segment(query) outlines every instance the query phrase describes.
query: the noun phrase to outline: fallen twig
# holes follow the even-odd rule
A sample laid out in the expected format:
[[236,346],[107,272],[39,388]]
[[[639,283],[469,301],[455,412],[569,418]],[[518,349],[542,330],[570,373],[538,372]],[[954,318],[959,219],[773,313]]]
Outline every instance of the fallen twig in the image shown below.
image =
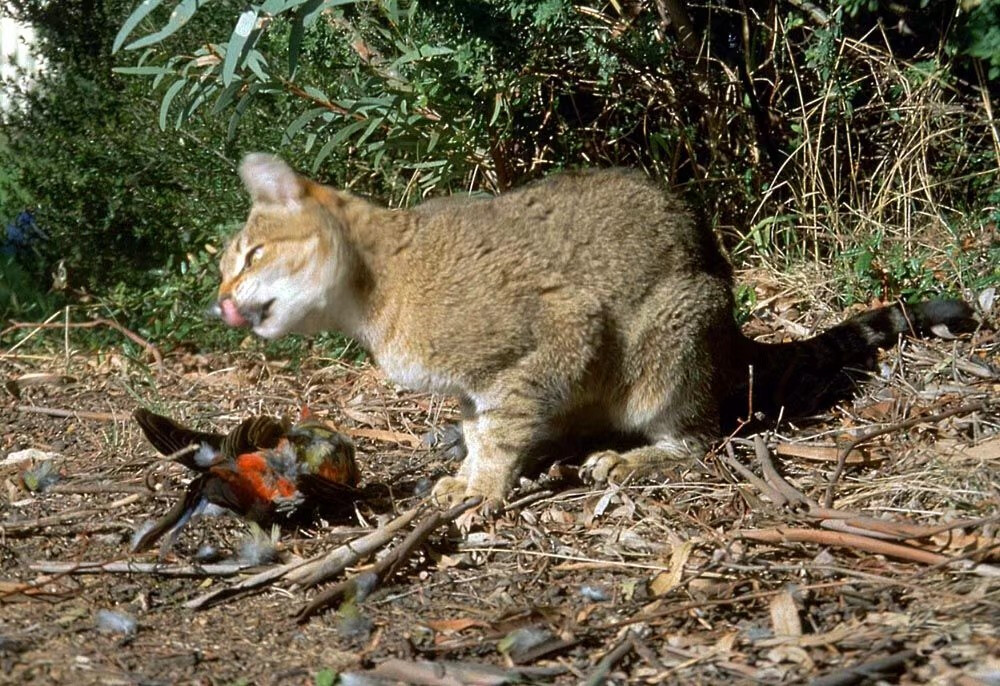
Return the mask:
[[418,508],[409,510],[373,532],[341,546],[330,552],[305,560],[298,560],[266,570],[224,588],[217,589],[187,602],[184,606],[190,609],[202,609],[239,594],[269,585],[281,579],[287,579],[305,585],[311,585],[341,573],[346,568],[366,556],[376,551],[388,542],[398,530],[408,524],[418,512]]
[[833,507],[834,492],[836,485],[845,469],[847,458],[851,451],[859,445],[880,436],[897,431],[904,430],[923,423],[934,423],[955,416],[963,415],[985,410],[988,404],[984,402],[978,402],[961,406],[932,415],[916,417],[867,432],[853,439],[844,446],[839,453],[836,467],[827,487],[824,500],[825,507],[829,508]]
[[624,635],[620,638],[615,647],[602,658],[591,672],[583,683],[587,686],[599,686],[605,683],[609,674],[616,664],[629,652],[633,649],[633,643],[630,639],[634,631],[630,629],[625,631]]
[[741,538],[770,543],[800,542],[852,548],[899,559],[926,564],[947,563],[951,559],[944,555],[917,548],[879,540],[865,536],[835,531],[797,528],[793,529],[779,527],[772,529],[741,530],[736,534]]
[[345,569],[378,550],[388,543],[398,531],[409,524],[421,510],[420,506],[411,509],[370,533],[347,543],[290,571],[287,576],[290,581],[304,587],[310,587],[330,579],[342,573]]
[[290,571],[298,568],[310,561],[300,559],[288,563],[267,569],[232,585],[209,592],[189,601],[183,605],[188,609],[202,609],[210,607],[216,603],[247,591],[253,590],[270,584],[282,578]]
[[830,509],[817,506],[808,513],[810,517],[822,520],[820,525],[824,525],[829,520],[843,520],[850,526],[862,528],[868,531],[890,536],[902,540],[927,538],[959,528],[977,526],[996,521],[996,517],[991,517],[968,520],[958,520],[938,525],[922,525],[894,520],[885,520],[863,515],[857,512]]
[[[455,520],[458,516],[483,502],[481,497],[467,499],[462,503],[446,511],[434,510],[423,520],[416,527],[408,536],[384,557],[367,570],[367,574],[374,574],[378,584],[395,574],[414,551],[421,546],[430,534],[440,526]],[[322,592],[296,614],[296,621],[302,623],[314,614],[324,609],[341,597],[356,588],[357,575],[345,580]]]
[[[554,495],[554,491],[550,489],[542,489],[529,494],[507,504],[501,509],[501,513],[506,514],[526,507],[537,502],[545,499]],[[565,496],[567,494],[563,493],[561,495]]]
[[70,575],[112,573],[137,574],[148,574],[173,577],[213,577],[234,575],[256,566],[251,564],[240,562],[205,564],[185,564],[175,565],[160,563],[143,563],[131,561],[103,562],[54,562],[41,561],[28,563],[28,568],[33,571],[52,574]]
[[865,681],[877,680],[886,677],[889,671],[896,671],[908,661],[916,657],[917,653],[913,650],[904,650],[894,654],[870,660],[863,663],[844,668],[812,680],[809,686],[847,686]]
[[23,405],[17,407],[18,411],[28,413],[41,414],[55,417],[85,419],[101,421],[115,421],[127,419],[127,413],[120,414],[88,411],[82,410],[65,410],[65,409]]

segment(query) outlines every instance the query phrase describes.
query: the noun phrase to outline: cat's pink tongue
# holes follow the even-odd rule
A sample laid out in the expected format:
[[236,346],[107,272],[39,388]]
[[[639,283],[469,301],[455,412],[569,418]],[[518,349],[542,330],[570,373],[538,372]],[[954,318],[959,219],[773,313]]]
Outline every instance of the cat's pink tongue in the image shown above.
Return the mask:
[[219,304],[221,312],[221,318],[228,326],[237,327],[247,326],[248,322],[240,313],[232,299],[228,298],[222,300]]

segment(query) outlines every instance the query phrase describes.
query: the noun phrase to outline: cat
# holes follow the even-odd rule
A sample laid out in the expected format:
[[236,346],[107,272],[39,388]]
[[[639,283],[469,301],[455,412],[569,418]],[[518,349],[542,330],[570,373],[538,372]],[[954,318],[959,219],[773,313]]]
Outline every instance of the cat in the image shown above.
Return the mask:
[[960,300],[943,300],[885,307],[860,314],[808,340],[777,344],[758,343],[745,337],[735,321],[732,269],[709,229],[678,200],[637,171],[615,169],[565,172],[491,198],[451,197],[427,201],[411,209],[392,211],[301,176],[279,158],[259,153],[246,156],[239,170],[254,203],[248,219],[223,252],[216,313],[228,325],[249,327],[263,338],[336,329],[363,344],[391,380],[409,388],[458,396],[467,454],[456,475],[438,480],[433,493],[441,503],[476,495],[500,503],[510,492],[538,446],[564,435],[608,431],[641,435],[645,444],[625,451],[601,450],[589,456],[582,471],[594,481],[621,480],[634,473],[652,474],[702,458],[712,442],[750,412],[804,416],[851,392],[861,370],[873,366],[878,348],[894,344],[900,334],[926,334],[939,325],[959,333],[977,326],[971,308]]

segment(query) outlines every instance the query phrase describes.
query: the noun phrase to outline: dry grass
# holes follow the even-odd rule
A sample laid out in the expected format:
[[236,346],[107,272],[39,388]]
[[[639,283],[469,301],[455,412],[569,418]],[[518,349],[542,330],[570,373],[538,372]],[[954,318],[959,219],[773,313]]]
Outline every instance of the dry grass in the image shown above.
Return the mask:
[[[797,62],[802,59],[801,45],[794,44],[793,31],[778,20],[768,28],[778,56],[755,69],[754,80],[771,104],[770,117],[795,133],[793,150],[767,183],[749,218],[736,254],[781,257],[785,264],[806,257],[820,263],[879,237],[880,244],[897,244],[907,256],[928,248],[953,256],[957,251],[957,233],[974,230],[991,211],[986,196],[1000,174],[1000,136],[986,84],[953,86],[928,54],[925,61],[902,59],[893,54],[879,28],[861,39],[843,38],[833,41],[830,54],[816,59],[827,64],[831,77],[817,83],[816,72]],[[748,150],[751,158],[760,158],[763,152]],[[970,207],[978,208],[977,216],[966,216]]]

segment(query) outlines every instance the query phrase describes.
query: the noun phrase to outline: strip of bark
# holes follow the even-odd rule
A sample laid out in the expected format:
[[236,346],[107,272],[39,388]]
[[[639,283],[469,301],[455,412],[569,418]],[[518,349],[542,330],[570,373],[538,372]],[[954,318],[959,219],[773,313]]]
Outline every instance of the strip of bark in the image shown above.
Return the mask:
[[[452,522],[462,514],[481,503],[483,498],[477,497],[469,499],[447,511],[435,510],[422,520],[407,537],[384,557],[366,570],[366,574],[375,574],[377,586],[395,574],[412,554],[423,544],[432,532],[440,526]],[[325,609],[345,595],[357,589],[356,576],[345,580],[320,593],[297,613],[296,621],[301,624],[314,614]]]
[[507,669],[488,664],[454,661],[413,661],[394,658],[390,658],[369,671],[349,673],[353,677],[375,677],[381,684],[384,680],[409,684],[421,684],[425,686],[453,686],[457,684],[473,684],[496,685],[520,682],[523,679],[546,679],[566,673],[564,667],[546,667],[542,668],[518,667]]
[[831,546],[851,548],[921,564],[937,564],[946,563],[951,560],[947,556],[908,546],[878,540],[864,536],[834,531],[807,529],[790,529],[778,527],[773,529],[742,530],[737,532],[737,536],[751,540],[778,544],[792,542],[812,543]]
[[725,445],[726,453],[722,458],[725,463],[737,472],[771,500],[776,507],[782,508],[787,505],[787,500],[783,495],[764,480],[759,477],[737,460],[733,450],[731,441],[727,441]]
[[774,464],[769,451],[761,435],[757,434],[752,437],[756,456],[761,463],[765,478],[772,487],[777,490],[790,502],[796,505],[811,507],[812,503],[807,497],[789,483],[778,471]]

